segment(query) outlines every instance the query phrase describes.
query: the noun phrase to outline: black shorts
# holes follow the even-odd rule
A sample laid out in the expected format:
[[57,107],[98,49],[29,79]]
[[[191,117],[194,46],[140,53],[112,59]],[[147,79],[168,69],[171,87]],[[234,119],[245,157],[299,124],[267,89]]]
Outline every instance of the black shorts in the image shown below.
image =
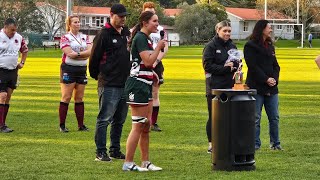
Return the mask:
[[164,69],[164,65],[163,67],[162,61],[160,61],[153,70],[158,76],[159,78],[159,84],[163,84],[164,82],[163,75]]
[[86,66],[76,66],[68,65],[63,63],[62,65],[61,63],[60,76],[60,83],[69,84],[73,83],[82,84],[86,85],[87,83],[87,76],[86,72],[87,68]]
[[16,89],[17,85],[18,70],[17,69],[11,70],[4,69],[0,68],[0,92],[7,92],[7,88]]

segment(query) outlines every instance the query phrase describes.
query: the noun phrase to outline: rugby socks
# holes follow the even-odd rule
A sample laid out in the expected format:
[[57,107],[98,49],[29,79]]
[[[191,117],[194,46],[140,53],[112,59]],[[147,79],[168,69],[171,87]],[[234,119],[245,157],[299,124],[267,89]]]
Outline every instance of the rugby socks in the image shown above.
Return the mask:
[[75,103],[74,109],[78,123],[78,126],[79,128],[83,126],[84,118],[84,102],[78,102],[80,103]]
[[69,103],[60,102],[59,110],[59,114],[60,126],[63,125],[65,125],[66,115],[67,117],[68,107]]
[[159,110],[159,106],[153,106],[152,116],[151,121],[151,125],[153,125],[157,123],[158,116]]
[[4,124],[5,126],[6,119],[8,112],[9,108],[9,104],[5,104],[4,107],[4,114],[3,118]]
[[5,110],[5,105],[4,104],[0,104],[0,127],[3,127],[4,125],[4,116],[5,112],[4,114]]

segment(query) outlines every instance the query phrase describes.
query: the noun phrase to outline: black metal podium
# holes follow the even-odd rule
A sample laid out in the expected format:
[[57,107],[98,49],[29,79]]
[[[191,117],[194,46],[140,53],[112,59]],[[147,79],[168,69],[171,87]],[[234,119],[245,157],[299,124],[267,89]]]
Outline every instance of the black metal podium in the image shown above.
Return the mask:
[[245,170],[255,170],[255,161],[254,157],[255,151],[255,100],[254,95],[256,95],[256,90],[251,89],[247,90],[219,89],[213,89],[211,93],[215,96],[212,102],[212,144],[213,148],[212,157],[212,166],[213,170],[224,170],[228,171]]

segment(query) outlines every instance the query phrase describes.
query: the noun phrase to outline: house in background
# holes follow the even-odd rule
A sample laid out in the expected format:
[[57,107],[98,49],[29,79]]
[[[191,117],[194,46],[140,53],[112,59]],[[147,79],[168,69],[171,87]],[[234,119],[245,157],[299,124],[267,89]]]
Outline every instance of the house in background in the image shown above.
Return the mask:
[[[226,8],[226,12],[231,23],[232,30],[231,34],[231,38],[234,39],[245,39],[249,37],[247,36],[250,36],[257,21],[261,19],[264,19],[264,12],[265,11],[256,9],[240,8]],[[273,32],[275,37],[280,37],[283,39],[294,39],[294,30],[292,25],[273,25]],[[289,18],[280,13],[272,12],[268,12],[268,16],[272,18],[273,19],[287,19]],[[293,22],[283,21],[274,21],[270,23],[280,23],[284,24],[287,23],[291,23]]]
[[166,16],[174,18],[179,15],[182,11],[182,9],[164,9],[164,13]]
[[98,32],[105,24],[106,23],[110,21],[110,12],[111,8],[109,7],[96,7],[78,6],[74,6],[73,10],[73,14],[80,16],[81,29],[79,30],[83,33],[89,35],[90,40],[93,41],[94,36],[98,33]]

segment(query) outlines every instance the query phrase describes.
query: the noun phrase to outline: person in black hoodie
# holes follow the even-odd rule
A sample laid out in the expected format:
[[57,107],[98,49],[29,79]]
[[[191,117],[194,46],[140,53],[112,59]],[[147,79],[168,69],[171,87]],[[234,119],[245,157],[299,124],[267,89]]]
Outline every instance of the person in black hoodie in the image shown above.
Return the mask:
[[228,51],[232,49],[237,49],[230,38],[231,32],[231,27],[229,21],[222,21],[217,24],[215,28],[216,34],[212,40],[206,45],[203,51],[203,67],[205,71],[206,77],[206,92],[207,102],[209,117],[206,126],[207,137],[209,142],[208,153],[212,153],[212,146],[211,142],[212,138],[211,134],[212,124],[211,116],[212,114],[212,99],[213,97],[211,93],[211,89],[224,89],[231,88],[234,84],[233,75],[237,68],[238,64],[231,62],[226,63],[229,56]]
[[255,148],[256,150],[260,149],[261,145],[260,134],[260,124],[262,107],[264,106],[268,117],[269,123],[270,145],[271,150],[282,150],[282,147],[280,146],[279,133],[279,121],[278,98],[278,88],[280,67],[277,61],[275,54],[275,49],[272,43],[271,36],[272,30],[271,26],[267,20],[259,20],[254,27],[252,35],[250,36],[250,40],[245,44],[244,51],[244,55],[245,59],[248,69],[246,83],[251,89],[257,89],[257,95],[255,96],[256,102],[256,125]]
[[[90,76],[98,80],[99,112],[97,117],[95,134],[96,154],[96,161],[111,161],[110,157],[118,159],[125,159],[125,155],[120,150],[120,141],[123,125],[127,116],[128,108],[124,94],[124,88],[126,80],[129,75],[130,67],[130,54],[127,47],[127,39],[129,39],[130,33],[127,27],[124,26],[127,13],[126,8],[121,4],[114,4],[111,8],[111,22],[106,24],[103,28],[97,35],[94,40],[89,66]],[[109,124],[111,124],[110,139],[111,139],[109,152],[111,157],[107,154],[106,141],[107,136],[106,134],[106,130]]]

